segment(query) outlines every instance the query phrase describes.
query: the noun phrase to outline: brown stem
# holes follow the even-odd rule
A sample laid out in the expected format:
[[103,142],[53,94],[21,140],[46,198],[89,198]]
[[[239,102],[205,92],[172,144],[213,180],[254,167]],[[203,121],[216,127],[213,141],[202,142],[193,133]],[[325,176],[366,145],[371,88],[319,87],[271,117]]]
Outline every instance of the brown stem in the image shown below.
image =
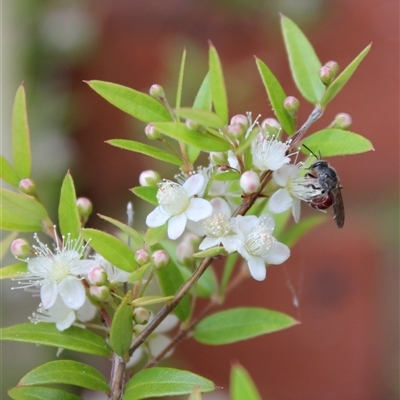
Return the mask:
[[125,362],[121,357],[114,353],[112,359],[112,367],[110,381],[110,387],[109,400],[121,400],[122,396],[124,384],[124,375],[126,366]]

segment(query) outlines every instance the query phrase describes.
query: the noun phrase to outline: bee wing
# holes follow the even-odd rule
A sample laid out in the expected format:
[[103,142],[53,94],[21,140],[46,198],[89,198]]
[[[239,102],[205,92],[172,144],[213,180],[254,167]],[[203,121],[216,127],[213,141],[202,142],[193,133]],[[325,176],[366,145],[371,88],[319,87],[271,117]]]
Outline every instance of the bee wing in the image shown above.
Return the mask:
[[341,194],[341,190],[340,186],[339,186],[334,189],[330,192],[333,194],[334,199],[333,206],[334,214],[334,218],[338,227],[338,228],[342,228],[344,224],[345,219],[345,215],[343,199]]

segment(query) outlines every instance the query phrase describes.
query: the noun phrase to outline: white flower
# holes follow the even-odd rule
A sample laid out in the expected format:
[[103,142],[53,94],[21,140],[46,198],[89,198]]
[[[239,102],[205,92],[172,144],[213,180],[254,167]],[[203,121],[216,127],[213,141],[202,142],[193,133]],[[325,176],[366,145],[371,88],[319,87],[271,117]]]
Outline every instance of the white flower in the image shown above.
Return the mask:
[[253,157],[253,163],[260,171],[270,170],[274,171],[280,168],[281,166],[290,162],[290,157],[286,153],[290,146],[289,142],[284,143],[280,141],[274,136],[269,137],[262,132],[260,132],[255,138],[252,143],[252,147],[251,149]]
[[315,186],[315,179],[305,176],[304,175],[305,163],[299,163],[296,165],[284,165],[273,173],[273,179],[282,188],[273,193],[269,201],[269,208],[271,212],[278,214],[292,208],[292,212],[295,222],[298,222],[300,217],[300,200],[307,202],[322,195],[322,191]]
[[255,216],[239,216],[232,218],[237,235],[232,241],[232,245],[236,250],[247,262],[251,274],[254,279],[261,281],[265,279],[266,275],[266,268],[265,264],[280,264],[287,260],[290,255],[290,249],[285,245],[277,241],[272,235],[275,224],[274,220],[269,214],[263,214],[258,218]]
[[77,240],[71,240],[69,234],[63,242],[61,247],[57,246],[54,252],[49,249],[48,246],[41,242],[35,233],[35,239],[39,246],[31,246],[35,249],[36,258],[26,259],[28,270],[29,272],[22,278],[24,282],[18,282],[25,288],[40,285],[40,295],[43,309],[49,309],[55,304],[58,294],[68,308],[76,310],[80,308],[84,303],[85,299],[85,289],[81,278],[88,273],[92,261],[88,260],[81,260],[84,251],[83,240],[80,236]]
[[160,227],[168,221],[168,237],[174,240],[181,236],[186,226],[187,220],[196,221],[209,217],[212,211],[212,205],[206,200],[201,198],[193,197],[200,193],[203,187],[204,181],[204,177],[198,173],[188,178],[186,182],[182,185],[171,181],[164,181],[160,183],[157,195],[159,206],[148,215],[146,219],[146,224],[150,227]]

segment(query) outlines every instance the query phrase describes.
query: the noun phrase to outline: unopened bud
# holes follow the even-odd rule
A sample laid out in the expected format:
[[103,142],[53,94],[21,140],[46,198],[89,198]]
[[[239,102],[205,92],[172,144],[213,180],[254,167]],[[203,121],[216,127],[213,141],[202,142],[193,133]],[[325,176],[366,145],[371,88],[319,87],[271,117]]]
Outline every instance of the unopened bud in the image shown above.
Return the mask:
[[239,124],[241,125],[247,130],[249,126],[249,121],[247,117],[245,115],[241,114],[237,114],[231,118],[230,125],[234,125]]
[[165,94],[164,90],[162,86],[157,84],[153,84],[150,88],[149,93],[153,98],[158,99],[165,98]]
[[156,129],[153,125],[153,124],[149,123],[145,128],[145,133],[148,139],[151,140],[156,140],[160,138],[161,138],[161,133],[158,131]]
[[243,173],[240,178],[240,186],[244,192],[248,194],[253,193],[258,189],[260,184],[260,180],[258,175],[255,171],[250,170]]
[[329,67],[333,72],[334,76],[336,76],[338,74],[339,70],[339,66],[337,62],[335,61],[327,61],[329,62],[325,63],[325,66]]
[[19,183],[19,188],[22,193],[29,195],[34,195],[36,192],[36,185],[33,179],[22,179]]
[[186,233],[183,237],[180,243],[177,247],[176,251],[177,259],[179,263],[185,266],[190,267],[194,266],[196,259],[192,256],[197,250],[201,240],[198,236],[192,233]]
[[318,74],[322,82],[327,86],[333,81],[334,77],[334,73],[330,68],[326,66],[322,66],[319,70]]
[[143,325],[147,324],[148,320],[149,321],[151,314],[146,308],[142,307],[138,307],[134,309],[133,314],[133,319],[136,324]]
[[147,186],[156,187],[158,183],[161,179],[161,177],[159,173],[153,170],[146,170],[141,173],[139,177],[139,182],[141,186]]
[[85,197],[81,197],[76,200],[77,209],[79,214],[79,215],[85,219],[86,221],[88,217],[89,217],[93,210],[93,206],[91,201],[87,198]]
[[190,130],[195,131],[197,131],[200,126],[200,124],[195,121],[188,119],[185,122],[186,127]]
[[244,137],[247,130],[243,125],[239,124],[232,124],[228,126],[227,133],[229,137],[239,140]]
[[298,111],[299,107],[299,100],[296,98],[292,96],[288,96],[284,101],[284,103],[283,104],[285,109],[292,115],[293,115]]
[[150,257],[148,252],[147,251],[143,249],[140,249],[135,252],[135,260],[140,266],[145,264],[149,262],[150,261]]
[[26,239],[22,238],[16,238],[11,244],[10,249],[12,254],[16,257],[22,259],[27,257],[30,253],[31,247],[29,243]]
[[108,283],[108,277],[106,271],[102,267],[98,265],[91,268],[88,273],[88,281],[91,285],[98,286],[102,286]]
[[346,113],[340,113],[338,114],[337,114],[333,122],[333,127],[336,128],[346,130],[350,127],[352,123],[352,119],[350,115]]
[[160,269],[166,266],[168,266],[167,265],[169,261],[169,256],[167,252],[163,250],[158,250],[154,252],[151,257],[152,261],[153,264],[156,269]]
[[273,118],[267,118],[261,123],[261,127],[263,131],[269,135],[274,136],[278,136],[280,132],[281,128],[281,126],[277,120]]
[[228,162],[228,157],[227,153],[219,152],[210,152],[210,159],[212,163],[218,165],[227,164]]
[[93,299],[99,301],[105,301],[109,299],[110,295],[110,291],[108,287],[106,286],[90,286],[89,291],[90,294]]

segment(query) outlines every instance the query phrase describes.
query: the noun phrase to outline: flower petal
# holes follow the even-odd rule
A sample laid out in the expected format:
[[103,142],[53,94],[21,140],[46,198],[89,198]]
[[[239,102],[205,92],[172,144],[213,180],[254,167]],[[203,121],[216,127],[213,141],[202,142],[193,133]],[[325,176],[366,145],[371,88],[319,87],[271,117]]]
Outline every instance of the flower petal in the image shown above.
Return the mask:
[[206,200],[201,198],[192,198],[190,201],[188,208],[186,210],[186,215],[188,219],[194,221],[198,221],[208,217],[212,214],[212,206],[209,201]]
[[212,247],[216,246],[221,242],[220,238],[216,238],[206,237],[204,239],[199,246],[199,250],[205,250]]
[[149,214],[148,215],[146,219],[146,225],[150,227],[158,227],[163,225],[164,223],[172,216],[168,214],[159,206],[158,206]]
[[169,219],[168,224],[168,237],[173,240],[174,240],[180,237],[184,231],[186,226],[187,218],[186,214],[184,213],[173,217]]
[[44,280],[41,286],[40,293],[40,295],[43,309],[48,309],[53,306],[57,298],[58,291],[56,283]]
[[292,213],[294,219],[297,224],[300,218],[301,204],[301,203],[300,199],[296,198],[293,198],[293,202]]
[[278,189],[271,197],[268,204],[270,211],[276,214],[282,213],[283,212],[291,208],[293,204],[293,200],[289,193],[287,189]]
[[200,174],[196,174],[194,175],[193,175],[185,181],[186,182],[182,185],[186,192],[189,198],[190,197],[199,194],[203,187],[204,181],[204,177]]
[[75,312],[72,310],[70,310],[65,316],[63,319],[56,322],[56,327],[59,331],[63,331],[68,328],[75,322],[76,318]]
[[264,258],[264,259],[268,264],[272,264],[276,265],[281,264],[287,260],[289,258],[290,254],[290,249],[285,245],[283,243],[277,242],[273,249],[270,250]]
[[213,210],[213,214],[216,213],[222,213],[228,216],[228,218],[230,218],[232,214],[231,210],[227,202],[223,199],[219,197],[215,197],[217,198],[213,198],[210,202],[212,206]]
[[69,308],[77,310],[84,304],[85,300],[85,290],[82,282],[80,279],[70,276],[68,276],[59,283],[58,289],[60,296],[64,302]]
[[250,256],[247,260],[248,266],[252,277],[256,280],[261,281],[265,279],[266,277],[266,269],[265,262],[262,258],[253,256]]
[[282,167],[277,170],[276,169],[273,173],[273,178],[278,185],[283,187],[286,186],[288,180],[291,175],[291,173],[293,165],[283,165]]

